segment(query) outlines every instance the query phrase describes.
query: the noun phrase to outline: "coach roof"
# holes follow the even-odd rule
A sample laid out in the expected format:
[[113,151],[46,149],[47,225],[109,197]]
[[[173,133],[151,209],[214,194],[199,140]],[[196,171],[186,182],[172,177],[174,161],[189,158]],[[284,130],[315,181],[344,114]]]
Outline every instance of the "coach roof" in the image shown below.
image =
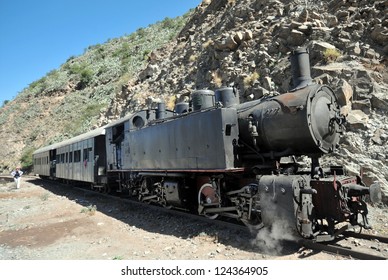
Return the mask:
[[74,137],[63,141],[61,142],[40,148],[32,154],[36,154],[56,149],[60,147],[61,147],[75,143],[92,138],[96,137],[100,135],[105,135],[105,125],[104,127],[98,128],[94,130],[88,132]]

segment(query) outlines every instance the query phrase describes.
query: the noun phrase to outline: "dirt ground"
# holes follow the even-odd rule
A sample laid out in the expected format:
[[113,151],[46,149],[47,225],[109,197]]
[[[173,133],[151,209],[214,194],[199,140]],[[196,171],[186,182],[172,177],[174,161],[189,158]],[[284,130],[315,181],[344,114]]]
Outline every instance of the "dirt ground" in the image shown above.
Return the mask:
[[[343,257],[326,253],[313,251],[293,246],[284,246],[280,244],[267,248],[252,245],[256,242],[245,233],[201,222],[132,205],[122,201],[99,196],[53,182],[43,181],[34,177],[24,177],[20,189],[15,189],[14,182],[0,181],[0,260],[102,260],[106,259],[137,260],[193,260],[197,259],[232,260],[287,260],[308,259],[328,260],[343,259]],[[371,207],[371,221],[375,226],[373,233],[388,236],[388,208]],[[388,254],[387,245],[359,243],[359,246],[374,246],[375,250]],[[356,242],[350,239],[346,242]]]

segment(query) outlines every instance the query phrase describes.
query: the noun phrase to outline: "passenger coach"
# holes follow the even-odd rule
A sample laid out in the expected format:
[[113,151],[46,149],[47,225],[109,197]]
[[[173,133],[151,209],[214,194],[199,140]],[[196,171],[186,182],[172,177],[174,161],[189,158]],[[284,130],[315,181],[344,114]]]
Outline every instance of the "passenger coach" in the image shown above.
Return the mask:
[[66,181],[68,180],[92,183],[93,184],[106,184],[106,161],[105,128],[103,127],[64,141],[44,147],[35,151],[33,155],[34,171],[38,176],[43,177],[58,178]]

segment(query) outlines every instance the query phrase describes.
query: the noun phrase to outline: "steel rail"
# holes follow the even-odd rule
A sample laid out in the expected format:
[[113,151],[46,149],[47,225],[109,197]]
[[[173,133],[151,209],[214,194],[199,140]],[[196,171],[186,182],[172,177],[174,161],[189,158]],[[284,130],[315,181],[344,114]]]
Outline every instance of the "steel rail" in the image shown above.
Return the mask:
[[[122,202],[127,203],[133,205],[137,205],[153,210],[182,217],[187,218],[212,225],[216,225],[225,228],[237,230],[245,233],[252,234],[254,233],[255,227],[249,228],[250,227],[245,225],[234,223],[229,222],[222,220],[218,220],[210,219],[204,216],[196,215],[189,212],[177,209],[165,207],[161,206],[163,205],[151,204],[146,202],[142,202],[131,198],[102,192],[99,192],[94,189],[89,189],[82,186],[78,186],[75,184],[68,184],[57,181],[54,183],[64,185],[73,189],[96,196],[100,196],[114,200],[118,202]],[[53,183],[53,181],[47,180],[41,178],[31,177],[36,180],[41,180],[48,183]]]
[[203,216],[193,214],[189,212],[182,211],[176,210],[178,209],[173,209],[159,205],[139,201],[126,197],[118,196],[105,193],[97,192],[95,190],[91,190],[80,187],[73,186],[73,188],[82,191],[86,192],[93,195],[101,196],[121,202],[128,203],[132,205],[137,205],[153,210],[158,211],[169,214],[175,215],[205,223],[212,225],[216,225],[222,227],[241,231],[247,233],[252,233],[248,227],[243,225],[229,222],[221,220],[215,220],[207,218]]
[[300,245],[310,249],[315,250],[323,251],[340,255],[350,257],[361,260],[387,260],[387,258],[385,257],[372,254],[365,253],[351,249],[339,246],[340,245],[335,245],[320,243],[318,243],[312,240],[302,239],[297,243]]
[[347,237],[353,237],[359,239],[376,240],[377,240],[382,243],[387,243],[388,245],[388,237],[382,236],[373,235],[369,234],[358,233],[349,231],[346,231],[341,234]]

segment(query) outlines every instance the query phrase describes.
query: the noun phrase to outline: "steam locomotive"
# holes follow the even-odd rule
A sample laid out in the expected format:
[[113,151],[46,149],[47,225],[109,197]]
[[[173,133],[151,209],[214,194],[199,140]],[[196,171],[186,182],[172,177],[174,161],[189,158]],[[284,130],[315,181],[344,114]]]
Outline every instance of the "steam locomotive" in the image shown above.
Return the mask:
[[[214,92],[210,90],[197,90],[192,93],[190,102],[177,103],[173,111],[166,110],[164,103],[159,103],[156,107],[134,113],[100,128],[65,141],[41,148],[34,152],[34,172],[40,176],[69,181],[84,182],[101,191],[113,191],[125,193],[143,202],[184,210],[214,219],[221,217],[237,220],[254,227],[269,226],[280,221],[305,238],[321,241],[332,239],[348,226],[369,227],[366,197],[376,202],[381,196],[379,185],[366,186],[359,176],[347,176],[344,168],[340,166],[321,168],[319,158],[324,154],[333,152],[338,148],[340,135],[344,132],[345,117],[341,115],[338,100],[332,89],[325,85],[313,84],[310,74],[309,55],[307,49],[301,48],[292,53],[291,60],[293,87],[289,92],[240,104],[237,88],[227,87],[218,89]],[[310,168],[302,168],[296,159],[301,155],[311,158]]]

